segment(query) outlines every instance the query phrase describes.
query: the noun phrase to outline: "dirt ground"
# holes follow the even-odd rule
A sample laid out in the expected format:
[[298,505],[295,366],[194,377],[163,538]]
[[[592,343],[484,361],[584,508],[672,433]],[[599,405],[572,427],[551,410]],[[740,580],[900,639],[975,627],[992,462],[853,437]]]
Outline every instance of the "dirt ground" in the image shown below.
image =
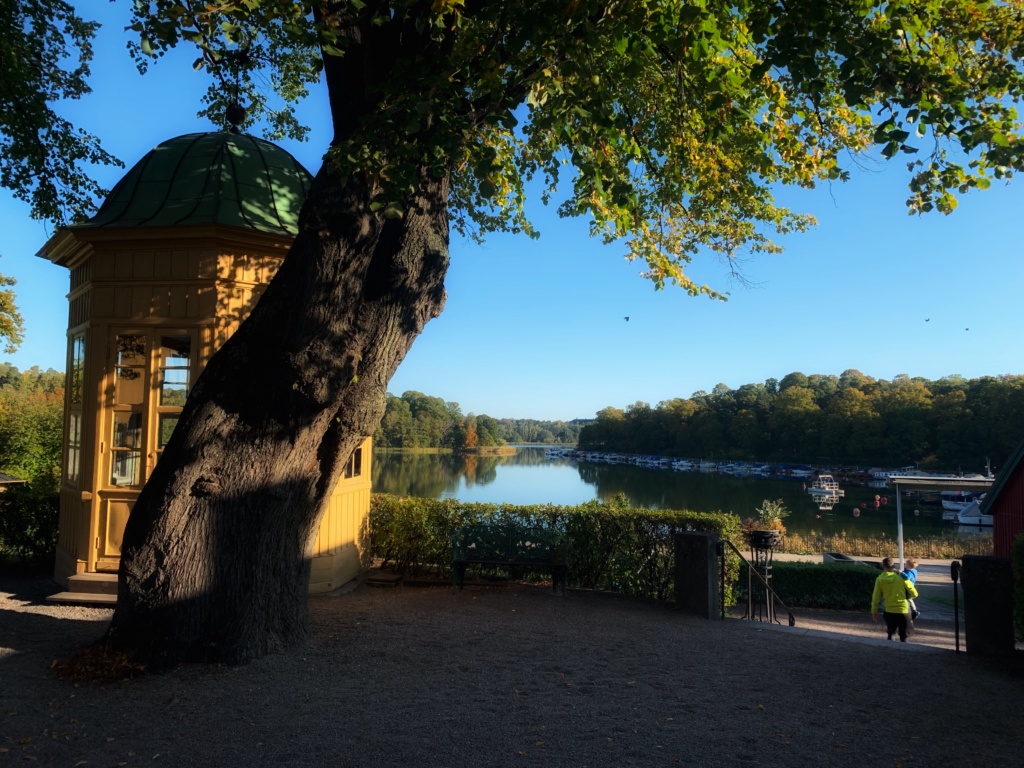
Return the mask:
[[309,647],[240,667],[190,666],[107,685],[69,683],[55,677],[50,665],[101,635],[111,611],[50,605],[41,599],[56,588],[46,578],[0,577],[0,765],[107,766],[606,766],[645,765],[970,767],[1019,765],[1024,719],[1024,669],[1019,654],[997,663],[919,642],[890,643],[866,615],[803,614],[795,630],[735,619],[708,621],[654,605],[608,595],[572,592],[565,598],[535,586],[469,587],[459,593],[436,587],[358,588],[310,598],[313,640]]

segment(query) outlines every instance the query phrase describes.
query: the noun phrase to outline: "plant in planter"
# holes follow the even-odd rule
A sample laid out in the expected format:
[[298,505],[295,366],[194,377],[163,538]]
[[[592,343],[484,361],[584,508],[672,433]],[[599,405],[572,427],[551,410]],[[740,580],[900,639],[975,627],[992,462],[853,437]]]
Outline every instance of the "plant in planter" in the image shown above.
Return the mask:
[[749,545],[756,548],[771,548],[778,545],[786,531],[783,521],[789,514],[782,499],[773,500],[765,499],[756,510],[758,516],[744,519],[741,526],[745,537]]

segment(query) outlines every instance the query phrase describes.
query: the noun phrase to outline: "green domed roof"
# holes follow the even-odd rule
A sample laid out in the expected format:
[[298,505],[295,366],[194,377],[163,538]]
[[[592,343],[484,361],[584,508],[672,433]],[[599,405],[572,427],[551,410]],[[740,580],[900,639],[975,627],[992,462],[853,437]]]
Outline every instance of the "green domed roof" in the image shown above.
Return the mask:
[[272,143],[242,134],[227,132],[185,134],[161,143],[134,166],[113,189],[95,216],[75,227],[109,227],[113,228],[166,227],[219,224],[274,234],[294,236],[297,232],[298,214],[311,184],[312,176],[291,154]]

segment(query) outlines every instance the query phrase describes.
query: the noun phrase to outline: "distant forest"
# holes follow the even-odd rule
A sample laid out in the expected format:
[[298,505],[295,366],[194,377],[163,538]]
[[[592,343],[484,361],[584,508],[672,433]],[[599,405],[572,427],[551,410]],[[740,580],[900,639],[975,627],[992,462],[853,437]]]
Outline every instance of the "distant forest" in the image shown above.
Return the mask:
[[[997,470],[1024,437],[1024,374],[969,379],[954,374],[934,381],[900,375],[890,381],[874,379],[851,369],[839,376],[798,373],[732,389],[721,383],[711,391],[664,401],[653,407],[640,401],[624,409],[605,407],[593,420],[551,421],[501,418],[461,413],[460,405],[410,390],[399,397],[389,394],[385,416],[373,439],[379,447],[470,449],[520,443],[577,444],[581,449],[700,458],[743,459],[853,465],[916,466],[933,470],[982,472],[987,458]],[[36,367],[22,372],[10,364],[0,362],[0,471],[31,481],[37,487],[56,488],[63,417],[63,373]]]
[[385,415],[374,437],[374,446],[379,447],[408,448],[446,448],[462,450],[522,443],[567,444],[575,445],[582,427],[588,420],[576,420],[568,422],[527,419],[496,419],[487,415],[463,415],[459,404],[413,391],[406,391],[400,398],[388,393]]
[[954,374],[935,381],[900,374],[891,381],[873,379],[853,369],[839,376],[793,372],[783,378],[733,389],[721,383],[711,391],[662,402],[654,407],[640,401],[624,410],[608,407],[599,412],[595,420],[580,431],[580,449],[699,458],[750,459],[828,464],[903,466],[914,464],[924,469],[981,472],[990,458],[994,469],[1011,455],[1024,436],[1024,375],[1010,375],[969,379]]

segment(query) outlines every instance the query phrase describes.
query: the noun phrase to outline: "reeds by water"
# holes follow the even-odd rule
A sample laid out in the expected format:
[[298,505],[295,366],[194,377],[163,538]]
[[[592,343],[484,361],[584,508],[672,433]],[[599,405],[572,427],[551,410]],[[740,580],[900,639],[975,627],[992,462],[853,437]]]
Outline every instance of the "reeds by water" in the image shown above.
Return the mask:
[[[811,531],[807,533],[788,533],[784,538],[780,551],[805,554],[809,553],[836,552],[857,557],[898,557],[898,543],[896,538],[884,535],[874,536],[852,536],[844,533],[828,534]],[[965,555],[991,556],[993,552],[993,538],[991,534],[963,534],[952,531],[943,535],[925,538],[904,540],[904,556],[922,559],[958,559]]]

